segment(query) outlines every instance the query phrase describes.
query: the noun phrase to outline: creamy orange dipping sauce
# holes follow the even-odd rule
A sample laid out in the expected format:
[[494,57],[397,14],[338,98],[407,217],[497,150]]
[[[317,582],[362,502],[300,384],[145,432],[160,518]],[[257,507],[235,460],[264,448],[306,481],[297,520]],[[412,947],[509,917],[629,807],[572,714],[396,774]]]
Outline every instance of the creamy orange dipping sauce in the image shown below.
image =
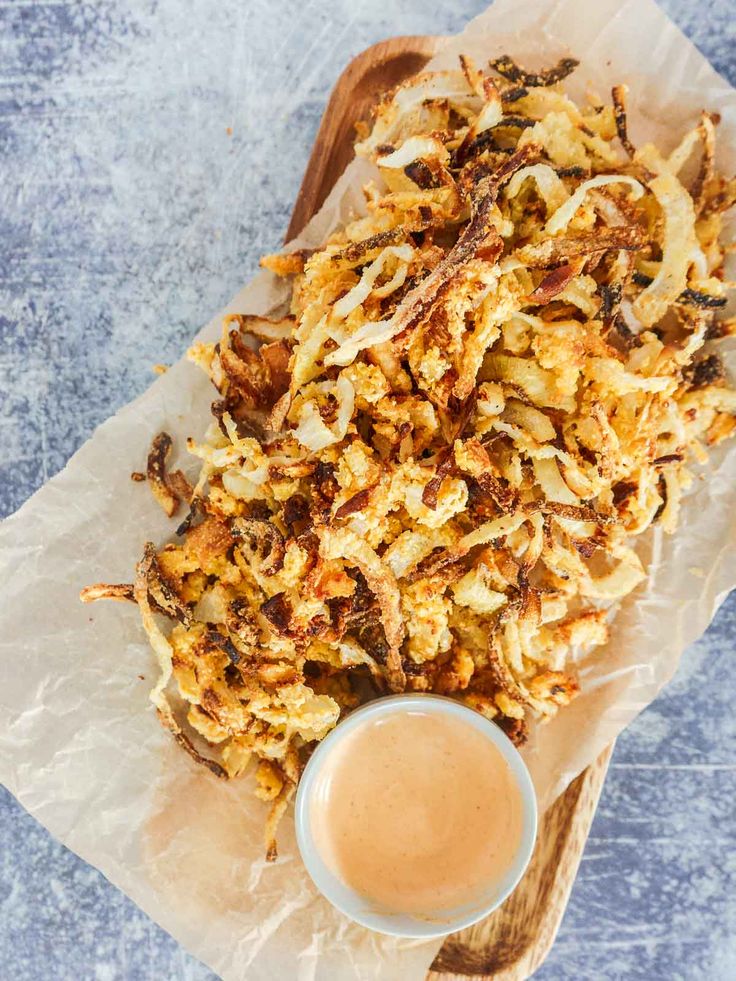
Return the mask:
[[510,870],[521,844],[524,806],[514,775],[500,751],[472,725],[452,716],[426,713],[420,709],[372,719],[344,737],[324,763],[314,785],[310,813],[311,832],[315,844],[332,873],[374,905],[397,913],[434,914],[482,899]]

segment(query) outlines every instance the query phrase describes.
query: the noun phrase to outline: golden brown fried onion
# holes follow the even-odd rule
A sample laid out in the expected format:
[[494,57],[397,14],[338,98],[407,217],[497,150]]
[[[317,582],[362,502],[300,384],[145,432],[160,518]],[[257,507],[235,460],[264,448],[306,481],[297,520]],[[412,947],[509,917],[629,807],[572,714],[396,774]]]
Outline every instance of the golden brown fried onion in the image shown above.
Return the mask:
[[[716,172],[716,118],[705,113],[671,156],[629,141],[625,86],[614,86],[610,105],[578,105],[561,88],[575,61],[532,73],[505,57],[491,61],[492,76],[464,57],[458,69],[411,78],[381,102],[355,151],[376,163],[378,179],[366,188],[366,213],[333,232],[321,248],[265,257],[261,264],[291,282],[291,301],[283,316],[230,315],[218,344],[195,345],[190,356],[208,372],[219,394],[205,439],[188,444],[203,466],[196,488],[165,467],[172,440],[160,433],[147,465],[152,490],[170,515],[183,499],[190,505],[176,544],[146,547],[133,584],[95,584],[81,598],[135,599],[162,672],[151,696],[162,721],[193,759],[220,776],[237,777],[255,760],[256,794],[269,804],[266,855],[276,858],[276,827],[293,795],[305,757],[342,716],[369,697],[389,691],[437,691],[460,700],[497,722],[517,744],[576,696],[578,659],[605,646],[614,607],[647,579],[636,539],[654,526],[674,534],[682,501],[710,447],[736,433],[736,399],[714,345],[734,331],[733,322],[719,318],[729,290],[723,272],[722,215],[736,201],[736,183]],[[697,148],[697,175],[687,188],[680,174]]]

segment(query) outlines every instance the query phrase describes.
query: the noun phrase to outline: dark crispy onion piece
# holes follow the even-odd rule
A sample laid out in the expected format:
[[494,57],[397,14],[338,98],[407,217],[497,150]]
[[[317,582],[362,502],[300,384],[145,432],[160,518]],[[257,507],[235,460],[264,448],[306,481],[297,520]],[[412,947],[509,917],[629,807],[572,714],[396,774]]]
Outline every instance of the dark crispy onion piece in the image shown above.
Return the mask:
[[452,390],[453,394],[448,400],[447,412],[440,413],[442,431],[448,445],[463,435],[472,418],[477,400],[477,394],[473,387],[467,392],[466,376],[463,372],[455,383]]
[[339,492],[339,485],[335,476],[335,466],[321,460],[315,469],[313,476],[312,501],[312,516],[315,523],[325,522],[329,520],[332,505]]
[[[541,156],[542,150],[536,143],[528,143],[522,148],[517,150],[489,174],[482,178],[477,187],[473,201],[477,217],[476,225],[488,219],[488,213],[497,199],[501,189],[518,170],[535,162]],[[472,245],[473,235],[468,235],[468,245]],[[476,238],[479,230],[476,226],[475,234]]]
[[533,128],[535,121],[526,117],[509,115],[504,117],[497,123],[461,145],[453,155],[453,162],[457,167],[487,151],[494,153],[505,152],[504,148],[497,143],[497,130],[506,128],[521,129]]
[[579,271],[579,266],[570,263],[558,267],[547,274],[528,297],[528,302],[532,304],[545,305],[565,289]]
[[300,494],[294,494],[283,503],[282,510],[282,519],[289,530],[293,533],[296,525],[309,520],[309,502],[306,497]]
[[570,166],[556,169],[557,175],[562,178],[568,177],[584,179],[590,176],[590,171],[579,165]]
[[275,595],[261,605],[261,612],[267,620],[274,631],[281,636],[291,636],[291,620],[293,611],[291,605],[284,592]]
[[158,611],[173,619],[178,621],[186,626],[190,626],[192,622],[192,611],[179,596],[174,588],[162,574],[153,546],[151,546],[153,553],[147,565],[146,579],[150,598],[155,604]]
[[260,648],[260,634],[253,611],[247,601],[241,598],[236,598],[230,603],[227,611],[225,624],[229,633],[231,641],[241,656],[250,657],[256,656]]
[[369,504],[374,487],[368,487],[359,491],[341,505],[336,511],[334,515],[335,519],[342,519],[352,514],[362,510]]
[[186,534],[192,526],[193,523],[202,510],[202,500],[198,497],[194,497],[191,502],[187,515],[176,530],[176,535],[180,537]]
[[720,121],[720,116],[703,112],[701,116],[701,121],[698,128],[702,142],[702,155],[698,173],[690,189],[690,194],[695,205],[696,214],[701,214],[706,203],[706,193],[715,173],[715,132],[714,125]]
[[241,653],[235,646],[230,637],[216,629],[212,628],[206,632],[206,639],[208,643],[222,651],[226,654],[233,665],[237,665],[241,659]]
[[158,717],[163,727],[173,734],[178,744],[198,763],[206,767],[219,778],[228,779],[228,774],[218,763],[202,755],[197,749],[176,720],[166,694],[166,687],[172,675],[172,650],[170,644],[157,625],[150,604],[150,583],[155,574],[156,552],[154,544],[149,542],[145,544],[143,557],[136,567],[136,577],[134,585],[134,595],[139,608],[143,624],[157,658],[161,672],[159,680],[149,696],[156,707]]
[[523,719],[517,719],[504,716],[500,716],[498,720],[498,724],[517,748],[527,742],[529,733],[527,722]]
[[726,378],[726,370],[722,360],[718,354],[713,353],[686,367],[683,371],[683,377],[691,389],[695,390],[720,383]]
[[274,524],[267,519],[239,517],[231,520],[230,529],[234,537],[241,545],[245,544],[261,557],[261,572],[266,575],[274,575],[283,568],[285,545],[282,534]]
[[440,178],[425,161],[420,158],[408,164],[404,169],[406,176],[416,184],[419,188],[424,190],[437,188],[442,186],[442,181]]
[[460,547],[438,548],[424,559],[419,562],[413,570],[403,577],[409,582],[415,582],[421,579],[434,577],[448,566],[455,563],[467,553],[467,549]]
[[262,345],[257,351],[251,350],[234,330],[231,334],[232,348],[227,347],[220,349],[220,361],[222,369],[230,384],[241,398],[246,409],[253,410],[270,409],[288,389],[289,385],[288,367],[290,355],[290,347],[284,340]]
[[386,661],[386,673],[389,684],[394,691],[403,691],[405,679],[401,664],[400,650],[406,631],[401,606],[401,596],[397,581],[390,567],[383,563],[375,551],[363,538],[345,528],[329,529],[323,534],[320,549],[321,556],[341,556],[344,561],[360,570],[368,588],[375,595],[380,614],[381,622],[389,648]]
[[351,243],[339,252],[335,253],[331,258],[331,262],[336,266],[348,268],[364,260],[371,253],[380,251],[389,246],[402,244],[407,238],[408,230],[401,226],[374,234],[365,240]]
[[190,482],[186,476],[181,470],[178,469],[169,473],[167,477],[167,485],[174,495],[181,501],[189,503],[192,501],[193,488]]
[[605,520],[603,516],[596,512],[594,508],[584,505],[574,505],[551,501],[546,501],[542,509],[543,513],[576,521],[593,522],[600,522]]
[[719,340],[732,335],[736,330],[736,318],[731,318],[720,320],[716,320],[714,314],[710,314],[712,318],[707,328],[705,339],[710,341]]
[[620,141],[626,152],[630,158],[634,157],[636,151],[628,136],[627,118],[626,109],[626,101],[627,87],[624,85],[617,85],[612,88],[612,96],[617,133]]
[[452,471],[455,465],[455,460],[453,450],[444,451],[442,460],[438,464],[432,477],[425,486],[422,493],[422,501],[424,505],[432,510],[436,509],[439,491],[444,480]]
[[179,504],[179,499],[167,481],[166,462],[170,454],[172,446],[172,440],[169,434],[161,431],[154,439],[148,454],[146,471],[149,485],[154,497],[161,506],[168,517],[172,517],[177,511]]
[[690,288],[686,288],[678,297],[678,302],[680,303],[705,309],[717,309],[725,307],[727,303],[727,297],[718,297],[699,291]]
[[522,86],[517,86],[504,90],[506,91],[501,92],[501,101],[505,104],[512,104],[518,101],[528,95],[528,90]]
[[623,296],[623,286],[619,283],[612,284],[600,284],[598,291],[601,298],[601,303],[600,316],[606,326],[608,327],[612,326]]
[[645,243],[645,237],[641,228],[635,224],[566,238],[549,238],[537,244],[524,246],[515,253],[519,259],[531,268],[545,268],[568,260],[575,257],[590,255],[614,249],[634,251],[642,248]]
[[650,286],[653,282],[653,277],[647,275],[638,271],[634,271],[631,278],[633,283],[639,286],[646,287]]
[[614,315],[612,327],[621,339],[623,343],[627,348],[632,346],[636,340],[636,336],[626,322],[620,311]]
[[515,492],[499,478],[489,472],[476,475],[474,479],[484,493],[488,495],[494,502],[500,511],[504,513],[509,513],[514,510],[517,504],[517,496]]
[[536,87],[546,87],[561,81],[570,75],[579,64],[579,60],[572,58],[563,58],[553,67],[536,72],[529,72],[525,70],[507,54],[490,61],[491,67],[500,75],[509,81],[529,88]]
[[536,125],[536,121],[527,117],[510,115],[505,115],[493,128],[497,129],[506,127],[509,128],[522,129],[532,128]]
[[719,189],[704,199],[701,214],[705,216],[726,211],[733,207],[736,202],[736,176],[728,181],[721,179],[719,181]]
[[[706,293],[689,288],[686,288],[677,298],[677,302],[685,305],[697,307],[704,309],[718,309],[726,306],[727,302],[727,297],[716,297]],[[652,284],[653,278],[636,270],[632,275],[632,282],[639,286],[646,288]]]
[[197,763],[205,767],[219,779],[229,780],[228,772],[216,761],[203,755],[194,745],[191,739],[174,720],[172,716],[168,716],[159,710],[158,715],[164,727],[170,731],[181,748]]
[[534,511],[540,511],[544,514],[549,514],[573,520],[603,524],[611,523],[614,519],[595,510],[592,506],[584,504],[580,505],[566,504],[549,500],[533,502],[525,508],[530,513]]

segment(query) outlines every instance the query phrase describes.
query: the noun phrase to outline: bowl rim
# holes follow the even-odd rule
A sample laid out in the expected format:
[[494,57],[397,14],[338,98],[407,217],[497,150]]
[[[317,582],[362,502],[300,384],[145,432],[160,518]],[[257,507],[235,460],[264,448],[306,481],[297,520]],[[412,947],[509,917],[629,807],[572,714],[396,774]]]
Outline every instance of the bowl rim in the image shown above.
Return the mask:
[[[357,709],[341,722],[320,742],[307,763],[299,781],[295,804],[295,820],[297,844],[306,869],[315,886],[329,902],[350,919],[371,930],[390,935],[418,939],[428,939],[444,936],[475,924],[496,910],[516,887],[524,874],[534,851],[538,824],[537,798],[528,769],[517,749],[500,727],[473,709],[449,697],[433,694],[411,693],[383,696]],[[497,888],[487,900],[464,907],[440,919],[381,911],[367,907],[365,899],[339,879],[326,865],[312,836],[309,818],[313,787],[329,757],[345,737],[375,718],[411,711],[420,711],[439,715],[448,714],[471,725],[489,739],[505,759],[520,790],[523,808],[521,841],[513,862]]]

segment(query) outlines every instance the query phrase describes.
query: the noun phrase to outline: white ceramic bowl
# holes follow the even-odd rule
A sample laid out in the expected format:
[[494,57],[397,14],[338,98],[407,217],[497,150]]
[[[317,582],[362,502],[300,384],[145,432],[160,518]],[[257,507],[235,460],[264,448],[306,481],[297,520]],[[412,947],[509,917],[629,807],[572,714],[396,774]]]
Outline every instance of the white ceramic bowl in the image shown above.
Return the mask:
[[[535,793],[527,768],[517,750],[500,728],[476,712],[449,698],[433,695],[411,694],[386,697],[372,702],[352,713],[331,732],[315,750],[302,774],[297,793],[295,811],[297,840],[304,863],[315,885],[334,906],[354,921],[370,929],[386,934],[416,938],[439,937],[476,923],[497,908],[513,890],[523,875],[533,852],[537,828],[537,809]],[[311,833],[310,810],[314,784],[331,754],[345,736],[377,718],[404,713],[413,709],[424,713],[453,716],[472,726],[491,741],[507,762],[520,790],[523,807],[522,834],[519,849],[507,874],[500,882],[491,883],[482,899],[431,917],[401,913],[375,907],[339,879],[324,862]]]

